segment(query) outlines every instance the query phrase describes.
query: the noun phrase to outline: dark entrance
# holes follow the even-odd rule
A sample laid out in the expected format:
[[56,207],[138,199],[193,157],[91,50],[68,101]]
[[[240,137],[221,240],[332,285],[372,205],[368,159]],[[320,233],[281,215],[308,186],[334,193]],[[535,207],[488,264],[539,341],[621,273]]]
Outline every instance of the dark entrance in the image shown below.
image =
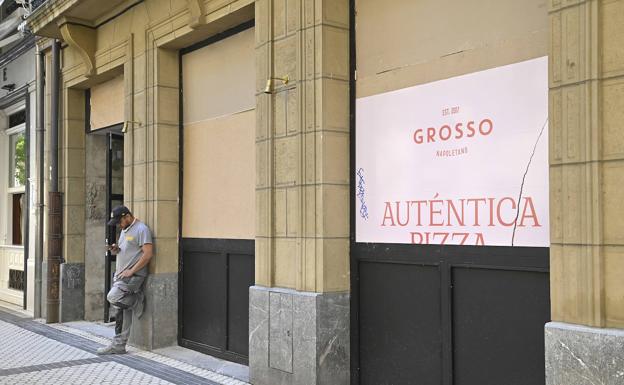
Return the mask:
[[[180,51],[180,194],[181,198],[180,217],[179,305],[179,345],[218,357],[244,364],[248,364],[249,289],[254,283],[255,268],[254,233],[247,230],[254,224],[253,209],[241,210],[241,205],[253,198],[255,167],[241,150],[243,143],[254,145],[254,119],[246,120],[240,117],[253,117],[253,108],[242,102],[249,99],[254,103],[255,77],[247,80],[249,60],[247,56],[253,57],[253,20]],[[254,174],[244,179],[249,170],[253,168]],[[225,55],[229,56],[227,61],[221,60]]]
[[[108,148],[107,157],[106,180],[106,205],[107,213],[110,213],[114,207],[123,204],[123,135],[115,132],[106,133]],[[107,251],[105,257],[105,294],[110,290],[112,282],[112,276],[115,270],[115,266],[116,256]],[[111,244],[116,243],[119,236],[120,228],[117,226],[106,226],[106,242]],[[108,301],[104,301],[104,321],[110,321],[110,306]]]
[[179,345],[240,363],[248,363],[248,304],[249,288],[254,282],[254,240],[202,239],[184,238],[182,242],[182,256],[180,264],[180,274],[181,288],[180,307],[181,311]]

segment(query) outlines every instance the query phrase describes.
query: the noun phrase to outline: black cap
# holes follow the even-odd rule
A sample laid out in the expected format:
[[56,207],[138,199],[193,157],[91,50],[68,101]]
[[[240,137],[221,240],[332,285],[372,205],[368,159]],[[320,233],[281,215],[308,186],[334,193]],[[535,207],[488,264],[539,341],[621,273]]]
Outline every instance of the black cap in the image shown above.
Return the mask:
[[121,205],[114,208],[111,213],[110,216],[111,219],[107,222],[109,226],[114,226],[118,224],[123,216],[130,214],[131,214],[130,210],[126,207],[122,205]]

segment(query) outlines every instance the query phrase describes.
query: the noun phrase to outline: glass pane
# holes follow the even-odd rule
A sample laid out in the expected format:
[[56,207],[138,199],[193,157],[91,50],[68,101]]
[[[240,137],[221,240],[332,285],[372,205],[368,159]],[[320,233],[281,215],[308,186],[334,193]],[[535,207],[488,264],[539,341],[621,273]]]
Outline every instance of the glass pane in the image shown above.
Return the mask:
[[111,167],[111,179],[112,187],[111,192],[115,195],[123,195],[123,139],[113,137],[111,145]]
[[23,133],[10,135],[10,167],[9,176],[10,180],[9,183],[10,187],[25,186],[26,177],[25,158],[26,154],[25,143],[25,138]]
[[24,218],[24,193],[20,194],[13,194],[12,197],[12,242],[13,245],[23,245],[24,223],[25,223]]

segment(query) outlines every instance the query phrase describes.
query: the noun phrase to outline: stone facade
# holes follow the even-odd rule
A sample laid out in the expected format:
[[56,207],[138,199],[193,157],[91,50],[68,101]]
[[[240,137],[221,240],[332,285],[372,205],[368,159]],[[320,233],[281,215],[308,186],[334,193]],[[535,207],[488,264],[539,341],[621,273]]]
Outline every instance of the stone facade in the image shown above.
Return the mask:
[[[128,130],[125,136],[124,147],[124,200],[133,212],[150,226],[154,235],[155,255],[150,266],[151,279],[147,281],[147,298],[152,300],[143,319],[145,333],[137,334],[134,343],[151,348],[175,344],[177,336],[178,201],[178,124],[179,73],[178,49],[199,41],[222,30],[253,18],[253,1],[221,1],[199,6],[198,2],[153,0],[134,4],[122,12],[110,4],[93,2],[93,20],[86,20],[75,7],[78,1],[48,1],[29,18],[34,33],[63,40],[62,57],[60,168],[60,185],[64,195],[64,230],[63,255],[67,264],[84,264],[88,254],[86,272],[103,276],[103,272],[93,268],[95,248],[100,247],[85,234],[90,228],[93,208],[89,200],[94,174],[89,172],[93,159],[87,160],[87,141],[85,131],[85,89],[123,73],[125,102],[124,117]],[[95,277],[82,277],[86,283],[89,318],[96,309],[99,293],[93,291]],[[48,77],[50,73],[50,39],[42,39],[38,43],[47,56]],[[83,300],[74,314],[80,319],[85,312]],[[202,14],[195,29],[188,27],[198,12]],[[97,17],[104,17],[105,23],[96,28]],[[69,22],[60,16],[79,18]],[[49,105],[50,91],[48,86],[46,100]],[[51,122],[48,111],[46,126]],[[153,293],[168,293],[164,297]],[[207,20],[219,22],[208,25]]]
[[[553,323],[546,327],[547,384],[605,383],[614,384],[622,382],[621,374],[608,363],[619,356],[623,339],[621,332],[602,328],[623,328],[624,312],[622,273],[624,266],[624,238],[621,231],[624,208],[621,197],[624,153],[621,118],[624,105],[624,60],[622,54],[624,11],[624,1],[572,1],[550,0],[549,4],[551,28],[550,55],[550,171],[551,215],[551,296]],[[574,324],[594,327],[578,327]]]
[[[60,0],[47,2],[29,21],[34,32],[49,38],[63,38],[62,79],[61,187],[64,193],[64,256],[68,265],[83,266],[83,298],[91,302],[100,294],[90,288],[89,276],[97,270],[89,266],[93,246],[88,236],[93,184],[89,179],[88,144],[85,134],[84,89],[123,73],[125,102],[125,201],[154,231],[156,251],[147,285],[148,305],[133,342],[151,348],[174,344],[177,339],[179,127],[179,50],[254,18],[256,25],[256,286],[250,290],[250,371],[256,384],[345,384],[349,382],[349,181],[349,92],[349,2],[345,0],[155,0],[115,2],[116,6],[95,1]],[[624,178],[621,116],[624,109],[624,0],[547,0],[549,30],[538,29],[535,36],[550,38],[548,48],[536,42],[533,35],[511,38],[464,53],[462,64],[473,71],[547,53],[550,58],[550,118],[551,286],[553,321],[546,329],[548,384],[574,384],[569,375],[589,361],[568,359],[600,352],[582,346],[621,346],[621,333],[599,328],[624,328],[623,237],[620,232],[624,210],[620,197]],[[402,76],[424,82],[431,72],[439,79],[457,74],[451,58],[435,53],[436,59],[400,69]],[[369,94],[394,87],[404,79],[394,71],[370,75],[360,91]],[[65,312],[76,318],[93,313],[99,304]],[[268,78],[287,78],[287,83],[276,81],[273,93],[263,93]],[[594,375],[608,383],[611,369],[600,365]],[[78,298],[64,284],[62,297]],[[42,39],[39,47],[48,51],[49,40]],[[595,327],[582,330],[564,323]],[[90,4],[92,13],[77,4]]]
[[[260,384],[347,384],[349,363],[348,313],[349,264],[349,2],[344,0],[292,1],[256,1],[257,48],[256,71],[259,92],[264,88],[265,79],[288,77],[289,82],[276,88],[272,94],[259,93],[257,99],[256,174],[257,219],[256,232],[256,285],[289,288],[297,291],[287,293],[259,288],[250,290],[250,330],[259,329],[250,339],[250,366],[252,382]],[[322,304],[340,297],[341,311],[329,310]],[[321,331],[321,324],[335,322],[343,326]]]

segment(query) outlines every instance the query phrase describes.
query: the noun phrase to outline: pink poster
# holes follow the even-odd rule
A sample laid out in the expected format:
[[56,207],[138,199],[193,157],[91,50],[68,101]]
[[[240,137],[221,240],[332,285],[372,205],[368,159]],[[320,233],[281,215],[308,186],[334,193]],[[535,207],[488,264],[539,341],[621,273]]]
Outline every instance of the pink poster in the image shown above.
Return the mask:
[[356,103],[356,172],[354,176],[356,188],[356,242],[549,247],[548,126],[548,59],[543,57],[519,63],[358,99]]

